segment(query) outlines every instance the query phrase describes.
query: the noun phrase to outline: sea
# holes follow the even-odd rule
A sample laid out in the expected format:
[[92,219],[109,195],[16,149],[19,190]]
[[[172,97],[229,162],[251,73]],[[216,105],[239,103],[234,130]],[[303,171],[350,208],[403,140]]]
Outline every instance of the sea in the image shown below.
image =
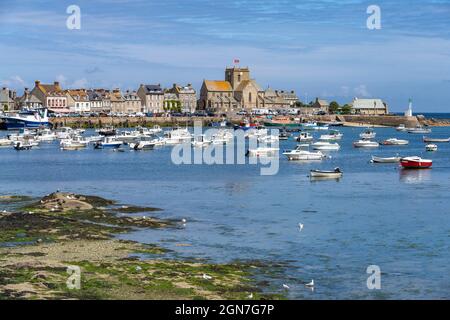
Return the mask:
[[[280,142],[279,171],[274,175],[261,175],[261,165],[244,164],[226,165],[175,165],[171,159],[172,147],[167,146],[141,152],[86,149],[79,151],[62,151],[57,140],[26,151],[17,151],[10,147],[0,147],[0,195],[18,194],[39,197],[57,190],[101,196],[126,204],[157,207],[164,210],[153,214],[157,217],[187,221],[185,227],[156,230],[135,230],[119,237],[144,243],[157,244],[170,250],[163,259],[191,259],[219,263],[242,262],[267,266],[267,271],[257,268],[256,280],[265,292],[284,294],[290,299],[450,299],[450,143],[439,144],[438,152],[426,152],[422,136],[397,131],[393,128],[376,128],[376,141],[394,137],[410,140],[409,146],[381,146],[373,150],[356,149],[351,145],[365,128],[338,128],[343,134],[340,151],[328,153],[328,158],[321,161],[305,162],[288,161],[280,151],[294,148],[297,143],[293,138]],[[403,170],[396,164],[372,164],[371,155],[386,157],[396,156],[420,156],[434,160],[433,168],[428,170]],[[344,173],[340,180],[312,181],[308,176],[311,169],[333,170],[338,166]],[[450,137],[450,127],[432,128],[431,137]],[[372,270],[380,270],[378,287],[374,288]],[[315,283],[314,291],[304,285],[313,279]],[[289,285],[289,290],[283,289],[283,284]],[[95,134],[91,129],[85,135]],[[315,132],[315,138],[324,133]]]

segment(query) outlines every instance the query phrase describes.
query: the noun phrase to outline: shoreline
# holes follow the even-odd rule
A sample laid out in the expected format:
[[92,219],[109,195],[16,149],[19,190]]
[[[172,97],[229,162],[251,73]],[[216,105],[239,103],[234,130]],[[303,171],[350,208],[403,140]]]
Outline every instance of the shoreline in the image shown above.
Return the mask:
[[[115,235],[129,232],[135,229],[180,228],[184,222],[159,219],[148,216],[131,216],[131,213],[145,213],[149,215],[161,209],[129,206],[119,206],[113,201],[93,196],[87,196],[58,192],[46,196],[35,202],[31,202],[30,198],[19,196],[0,196],[0,204],[14,204],[18,206],[17,211],[0,213],[0,227],[2,231],[0,238],[0,299],[191,299],[247,299],[251,293],[253,299],[282,299],[280,294],[265,294],[257,285],[254,277],[256,272],[264,266],[245,263],[216,264],[196,261],[165,259],[164,254],[168,251],[157,244],[151,245],[117,239]],[[69,266],[81,268],[81,289],[70,289],[65,285],[70,275],[66,271]]]

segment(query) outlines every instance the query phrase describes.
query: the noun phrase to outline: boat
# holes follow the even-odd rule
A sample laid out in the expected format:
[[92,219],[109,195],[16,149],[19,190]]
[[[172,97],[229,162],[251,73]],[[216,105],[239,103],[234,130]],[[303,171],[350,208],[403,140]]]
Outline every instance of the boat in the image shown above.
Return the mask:
[[326,124],[318,124],[318,125],[311,128],[314,130],[321,131],[325,131],[329,130],[329,126]]
[[304,122],[306,123],[301,123],[301,127],[305,130],[316,130],[314,129],[318,126],[316,122]]
[[238,125],[235,125],[234,128],[235,130],[239,130],[240,129],[246,131],[253,128],[257,128],[261,126],[257,123],[253,123],[246,119]]
[[448,143],[450,142],[450,138],[445,139],[437,138],[433,138],[425,137],[425,135],[423,138],[423,142],[428,143]]
[[365,139],[374,139],[376,137],[376,133],[373,129],[369,128],[367,129],[363,132],[360,134],[360,138]]
[[427,152],[434,152],[438,150],[438,146],[435,144],[427,144],[426,147],[425,146]]
[[231,141],[234,137],[233,133],[229,130],[225,129],[219,129],[216,133],[211,136],[211,140],[213,145],[224,145]]
[[379,147],[379,143],[375,141],[367,140],[358,140],[353,143],[353,146],[356,148],[375,148]]
[[259,147],[255,149],[250,149],[248,150],[246,155],[251,157],[257,156],[255,157],[264,156],[274,156],[279,153],[279,148],[269,147]]
[[52,129],[50,129],[46,128],[38,130],[36,136],[39,141],[50,142],[56,139],[56,133],[51,130]]
[[213,142],[210,140],[206,139],[205,135],[201,135],[194,137],[194,141],[191,142],[191,145],[194,147],[204,147],[208,146]]
[[124,143],[121,141],[115,139],[117,138],[109,136],[105,136],[103,140],[95,143],[94,146],[94,148],[98,149],[107,148],[118,148]]
[[14,142],[10,140],[5,138],[1,138],[0,141],[0,147],[5,146],[9,146]]
[[129,145],[130,149],[137,151],[144,150],[153,150],[155,146],[155,143],[151,141],[141,140],[142,141],[130,143]]
[[261,136],[257,138],[258,143],[259,142],[266,143],[271,143],[278,142],[279,140],[279,136],[269,135],[264,135],[266,136]]
[[405,126],[404,124],[400,124],[397,128],[396,126],[396,130],[399,131],[404,132],[408,130]]
[[336,130],[330,130],[330,132],[329,134],[321,135],[319,139],[319,140],[324,141],[334,141],[341,140],[343,136],[343,134]]
[[338,168],[336,168],[332,171],[315,170],[311,170],[310,173],[310,177],[313,178],[320,178],[337,179],[341,178],[343,176],[343,172]]
[[328,125],[330,127],[342,127],[344,124],[342,122],[336,121],[331,121],[333,122],[329,122]]
[[83,149],[87,147],[89,143],[89,140],[85,139],[78,135],[73,135],[71,138],[62,140],[60,143],[61,149],[66,150],[78,150]]
[[18,113],[14,113],[0,116],[0,117],[4,122],[4,126],[9,130],[25,128],[33,128],[48,127],[50,126],[49,119],[47,113],[47,109],[39,109],[35,110],[25,110]]
[[326,155],[319,151],[317,152],[311,152],[305,149],[309,148],[309,144],[302,144],[297,146],[294,150],[288,150],[282,153],[289,159],[287,160],[304,160],[302,161],[320,160],[326,158]]
[[426,134],[431,133],[431,129],[420,126],[415,127],[417,128],[411,128],[407,130],[408,133],[413,134]]
[[268,126],[268,127],[272,126],[279,127],[294,127],[299,126],[299,123],[292,120],[291,119],[291,118],[283,116],[279,116],[273,118],[269,121],[264,122],[264,126]]
[[296,139],[297,142],[309,142],[313,140],[313,136],[308,132],[300,132],[299,136]]
[[318,141],[320,142],[316,142],[311,145],[314,150],[333,151],[337,151],[340,149],[340,145],[337,143],[333,143],[322,141]]
[[151,128],[139,127],[137,127],[135,131],[141,136],[152,136],[162,132],[162,130],[160,126],[159,125],[155,125]]
[[19,151],[22,150],[30,150],[33,146],[34,145],[25,142],[19,141],[17,141],[14,145],[14,149]]
[[290,136],[290,132],[289,134],[285,129],[283,131],[282,129],[279,133],[279,140],[288,140]]
[[137,131],[124,131],[117,135],[116,138],[124,143],[130,143],[134,142],[141,137],[141,134]]
[[96,130],[96,131],[99,135],[106,136],[112,136],[116,135],[116,130],[115,128],[111,126],[107,126],[107,127]]
[[165,132],[165,143],[169,145],[172,145],[179,144],[191,141],[192,137],[187,128],[176,128],[172,130]]
[[74,130],[72,128],[68,127],[61,127],[56,130],[56,137],[59,139],[68,139],[74,134]]
[[395,157],[384,157],[386,158],[380,157],[372,156],[372,158],[371,162],[374,163],[399,163],[401,159],[402,158],[397,156]]
[[408,145],[409,143],[409,141],[408,140],[404,140],[395,138],[391,138],[386,140],[380,143],[383,145]]
[[400,162],[401,166],[406,169],[424,169],[431,168],[432,166],[433,161],[432,160],[422,159],[421,157],[417,156],[413,156],[409,157],[401,158]]

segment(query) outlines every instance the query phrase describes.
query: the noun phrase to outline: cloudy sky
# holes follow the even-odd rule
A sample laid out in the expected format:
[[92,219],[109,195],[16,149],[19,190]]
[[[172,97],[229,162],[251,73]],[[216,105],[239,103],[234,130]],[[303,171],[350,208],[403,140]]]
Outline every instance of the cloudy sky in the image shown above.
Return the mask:
[[[262,87],[270,86],[276,89],[296,90],[302,100],[310,100],[317,96],[342,103],[350,101],[354,97],[380,97],[386,100],[394,112],[406,109],[409,97],[413,98],[416,112],[450,112],[450,0],[409,1],[309,0],[189,0],[95,0],[57,0],[53,1],[33,0],[0,0],[0,50],[1,54],[0,75],[1,85],[16,88],[21,92],[25,86],[32,87],[36,79],[49,83],[58,80],[66,87],[120,87],[124,89],[136,89],[140,83],[160,83],[166,87],[175,83],[192,83],[199,89],[203,79],[223,79],[225,66],[232,65],[234,58],[240,59],[240,64],[251,68],[252,75]],[[367,9],[373,3],[381,8],[381,30],[369,30],[366,25]],[[78,5],[81,10],[81,30],[70,30],[66,27],[67,9],[71,5]]]

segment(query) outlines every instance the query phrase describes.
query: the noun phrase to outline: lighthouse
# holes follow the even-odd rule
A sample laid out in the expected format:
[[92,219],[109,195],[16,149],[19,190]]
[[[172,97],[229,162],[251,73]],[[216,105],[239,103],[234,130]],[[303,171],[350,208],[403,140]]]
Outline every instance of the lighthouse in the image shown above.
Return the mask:
[[409,99],[409,106],[407,111],[405,112],[405,116],[407,117],[411,117],[413,116],[412,105],[412,99]]

